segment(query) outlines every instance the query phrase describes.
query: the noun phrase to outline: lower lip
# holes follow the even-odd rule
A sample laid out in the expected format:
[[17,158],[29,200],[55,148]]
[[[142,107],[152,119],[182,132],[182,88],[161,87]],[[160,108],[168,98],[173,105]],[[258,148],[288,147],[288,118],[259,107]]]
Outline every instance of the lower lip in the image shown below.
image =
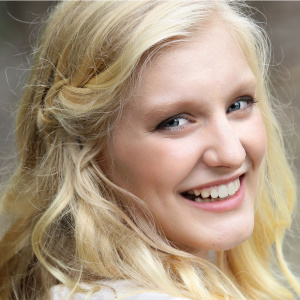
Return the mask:
[[189,204],[206,211],[217,212],[224,212],[233,210],[239,207],[243,202],[243,201],[245,194],[245,189],[244,176],[240,177],[240,187],[238,191],[231,197],[227,199],[217,201],[213,202],[195,202],[191,200],[184,198]]

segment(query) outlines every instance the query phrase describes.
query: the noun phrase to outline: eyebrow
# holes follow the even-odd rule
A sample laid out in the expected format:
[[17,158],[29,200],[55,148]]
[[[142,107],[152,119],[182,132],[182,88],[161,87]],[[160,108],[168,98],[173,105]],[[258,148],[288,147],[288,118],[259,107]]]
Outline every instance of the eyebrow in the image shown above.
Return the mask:
[[155,104],[148,107],[146,109],[145,113],[143,113],[142,118],[145,119],[154,115],[155,115],[159,118],[160,117],[165,117],[165,115],[170,114],[170,115],[175,114],[179,111],[180,111],[184,112],[184,108],[188,106],[195,105],[195,101],[186,99],[182,99],[178,98],[178,99],[173,98],[170,101],[161,103],[159,101],[155,101]]
[[[160,97],[156,98],[155,102],[146,107],[146,111],[142,114],[142,118],[145,119],[154,115],[158,117],[163,117],[168,114],[173,115],[171,114],[176,114],[179,110],[183,112],[186,107],[190,107],[196,105],[195,99],[187,98],[180,98],[180,96],[176,96],[174,97],[165,95]],[[238,82],[232,90],[228,92],[228,98],[232,96],[232,101],[241,93],[250,93],[250,90],[256,90],[257,86],[257,79],[253,76],[247,76],[242,79]],[[139,100],[142,101],[142,97],[139,97]]]

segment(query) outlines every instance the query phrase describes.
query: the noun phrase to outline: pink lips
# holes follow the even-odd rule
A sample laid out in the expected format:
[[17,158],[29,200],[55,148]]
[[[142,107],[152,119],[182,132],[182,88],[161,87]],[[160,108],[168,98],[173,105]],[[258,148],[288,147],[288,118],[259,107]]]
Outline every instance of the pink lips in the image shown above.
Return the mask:
[[214,202],[206,202],[204,203],[200,202],[196,202],[183,198],[190,204],[196,207],[206,211],[217,212],[224,212],[236,209],[237,208],[242,204],[245,194],[245,187],[244,176],[240,176],[240,187],[238,191],[232,196],[229,198],[222,200],[221,200]]

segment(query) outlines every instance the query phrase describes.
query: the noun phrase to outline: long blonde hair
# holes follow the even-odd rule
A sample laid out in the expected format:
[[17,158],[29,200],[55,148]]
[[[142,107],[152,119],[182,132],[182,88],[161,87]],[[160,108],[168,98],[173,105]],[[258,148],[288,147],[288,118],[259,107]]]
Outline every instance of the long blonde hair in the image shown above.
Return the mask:
[[[293,299],[293,295],[276,274],[283,274],[287,281],[300,296],[300,287],[286,265],[282,252],[282,245],[285,229],[290,226],[295,197],[295,183],[286,159],[281,132],[272,112],[268,87],[269,52],[264,34],[258,26],[242,12],[246,5],[232,1],[75,1],[60,3],[50,16],[37,48],[29,82],[19,107],[17,121],[17,135],[19,154],[18,168],[2,195],[1,213],[9,212],[17,218],[0,243],[0,299],[49,299],[49,290],[54,284],[63,283],[74,291],[82,290],[81,282],[91,286],[101,286],[102,279],[131,279],[137,286],[178,296],[200,299],[236,298],[241,299]],[[172,247],[160,232],[151,216],[140,200],[112,183],[101,170],[101,154],[110,145],[111,130],[122,113],[122,107],[133,91],[140,73],[152,56],[171,44],[186,42],[215,15],[219,18],[240,43],[258,82],[257,96],[268,136],[268,149],[261,171],[253,236],[235,249],[217,253],[217,266],[206,261]],[[143,214],[129,210],[124,201],[129,199],[138,203]]]

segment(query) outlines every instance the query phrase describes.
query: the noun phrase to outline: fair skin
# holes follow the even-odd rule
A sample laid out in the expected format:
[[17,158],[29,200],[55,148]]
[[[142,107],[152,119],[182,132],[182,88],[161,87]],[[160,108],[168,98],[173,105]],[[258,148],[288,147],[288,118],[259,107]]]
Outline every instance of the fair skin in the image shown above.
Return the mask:
[[256,104],[252,103],[256,93],[256,80],[239,45],[219,22],[214,22],[204,30],[199,32],[192,42],[175,46],[158,55],[146,68],[142,75],[135,97],[128,103],[120,120],[112,134],[113,138],[112,153],[115,159],[107,174],[115,183],[134,194],[144,201],[169,240],[184,250],[199,254],[206,250],[226,250],[234,247],[246,240],[252,234],[254,223],[254,210],[259,170],[266,148],[266,136],[261,114]]

